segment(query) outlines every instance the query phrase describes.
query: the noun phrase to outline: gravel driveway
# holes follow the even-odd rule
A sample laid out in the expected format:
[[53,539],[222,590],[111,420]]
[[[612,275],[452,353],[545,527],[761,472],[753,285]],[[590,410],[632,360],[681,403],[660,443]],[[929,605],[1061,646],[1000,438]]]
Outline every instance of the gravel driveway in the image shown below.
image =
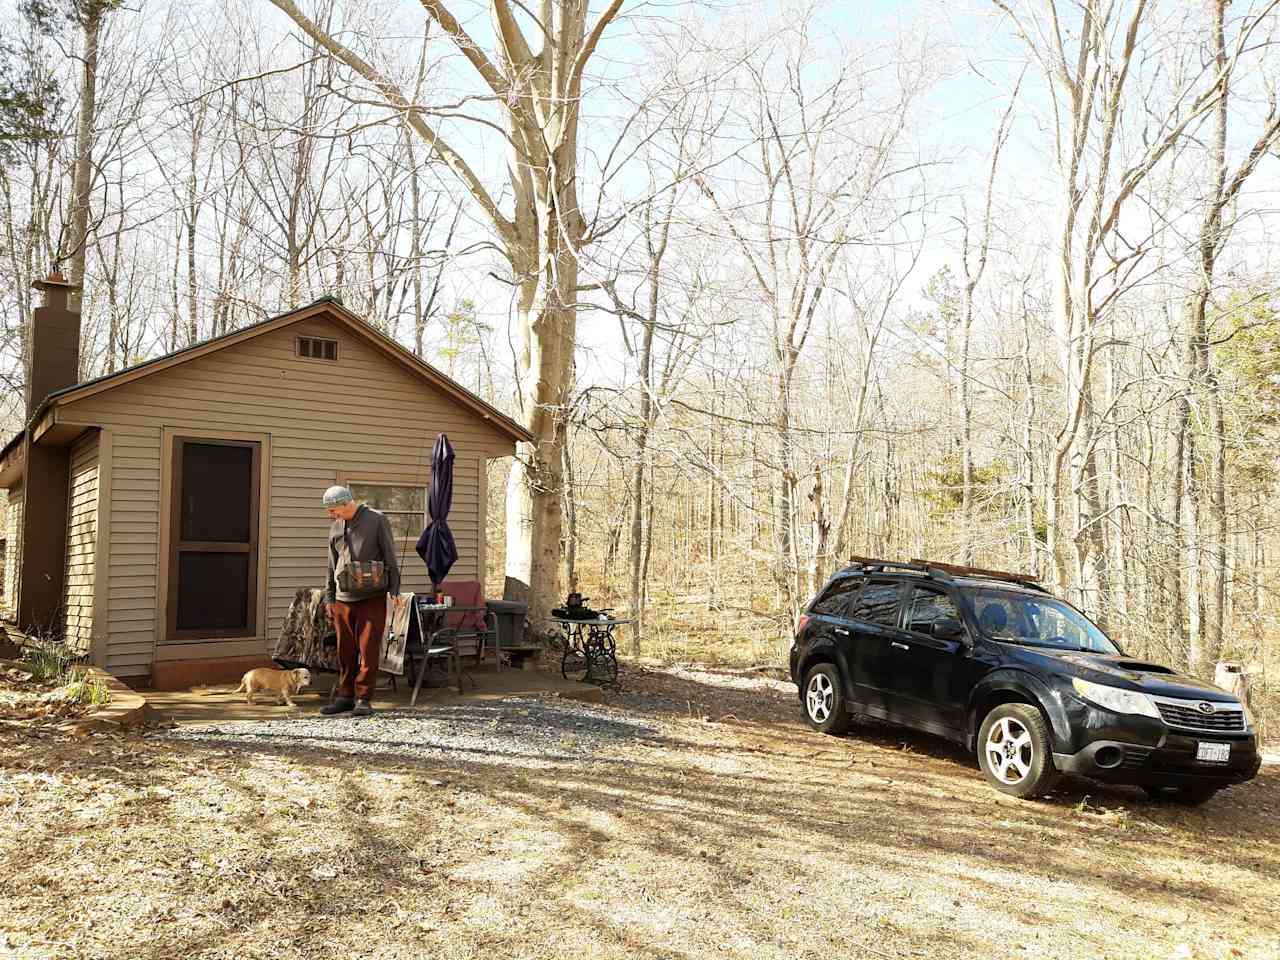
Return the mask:
[[590,759],[614,759],[630,745],[662,743],[664,736],[659,723],[570,700],[554,700],[528,697],[481,703],[380,711],[372,717],[325,717],[313,714],[275,720],[233,722],[188,726],[155,732],[154,737],[227,746],[251,747],[286,753],[320,749],[359,755],[409,760],[449,756],[476,759],[492,756],[521,759],[531,764]]

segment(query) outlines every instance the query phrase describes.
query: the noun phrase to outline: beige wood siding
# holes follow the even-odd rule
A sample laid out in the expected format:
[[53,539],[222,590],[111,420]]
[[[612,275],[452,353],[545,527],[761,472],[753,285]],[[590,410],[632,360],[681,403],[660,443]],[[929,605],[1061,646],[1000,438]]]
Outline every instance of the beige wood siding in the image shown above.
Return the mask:
[[[461,554],[451,578],[479,579],[480,458],[512,455],[515,445],[482,418],[424,382],[339,325],[323,318],[310,318],[58,409],[58,421],[101,425],[111,430],[110,539],[99,555],[109,566],[107,668],[123,676],[146,674],[153,659],[192,659],[245,654],[244,641],[169,645],[159,636],[161,564],[162,507],[169,499],[161,484],[162,437],[189,430],[214,435],[262,434],[269,438],[270,455],[262,464],[270,501],[261,522],[262,558],[267,570],[265,629],[257,649],[270,649],[296,589],[324,585],[328,521],[320,504],[321,493],[340,476],[387,483],[428,483],[431,446],[438,431],[447,432],[456,450],[453,509],[449,517]],[[337,362],[298,358],[294,345],[299,335],[338,339]],[[404,544],[405,590],[428,588],[426,571],[409,544]]]
[[68,502],[67,556],[66,562],[64,638],[71,648],[82,654],[89,653],[93,631],[94,587],[96,558],[99,475],[99,433],[95,431],[72,446]]
[[16,607],[20,585],[20,578],[23,534],[24,490],[21,485],[7,491],[7,514],[6,549],[4,567],[4,591],[3,608],[6,617],[13,619],[16,615]]

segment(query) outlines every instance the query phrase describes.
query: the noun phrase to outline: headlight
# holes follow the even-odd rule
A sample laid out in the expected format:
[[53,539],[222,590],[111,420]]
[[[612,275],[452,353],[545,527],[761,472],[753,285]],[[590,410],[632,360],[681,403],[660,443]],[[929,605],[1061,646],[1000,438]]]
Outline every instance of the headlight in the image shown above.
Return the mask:
[[1078,678],[1072,678],[1072,685],[1076,692],[1084,699],[1106,709],[1119,713],[1145,715],[1160,720],[1160,714],[1153,700],[1147,694],[1094,683]]
[[1254,729],[1254,723],[1249,709],[1242,700],[1240,704],[1243,713],[1243,717],[1246,729]]

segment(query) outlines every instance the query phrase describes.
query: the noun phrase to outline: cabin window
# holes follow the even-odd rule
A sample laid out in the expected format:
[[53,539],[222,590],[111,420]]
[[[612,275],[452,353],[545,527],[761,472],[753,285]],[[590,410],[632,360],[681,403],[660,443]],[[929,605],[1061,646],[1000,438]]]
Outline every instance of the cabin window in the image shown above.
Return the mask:
[[319,360],[334,361],[338,360],[338,344],[336,340],[299,336],[296,341],[297,355],[302,358]]
[[422,486],[389,484],[369,482],[352,481],[347,484],[357,502],[362,502],[385,515],[397,540],[416,541],[426,525],[426,488]]

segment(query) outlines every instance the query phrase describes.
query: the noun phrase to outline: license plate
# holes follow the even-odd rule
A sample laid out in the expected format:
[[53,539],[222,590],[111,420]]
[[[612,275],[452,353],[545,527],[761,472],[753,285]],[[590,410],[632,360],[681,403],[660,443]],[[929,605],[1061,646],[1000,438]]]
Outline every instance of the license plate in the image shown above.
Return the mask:
[[1230,744],[1222,743],[1197,742],[1196,760],[1222,763],[1229,762]]

